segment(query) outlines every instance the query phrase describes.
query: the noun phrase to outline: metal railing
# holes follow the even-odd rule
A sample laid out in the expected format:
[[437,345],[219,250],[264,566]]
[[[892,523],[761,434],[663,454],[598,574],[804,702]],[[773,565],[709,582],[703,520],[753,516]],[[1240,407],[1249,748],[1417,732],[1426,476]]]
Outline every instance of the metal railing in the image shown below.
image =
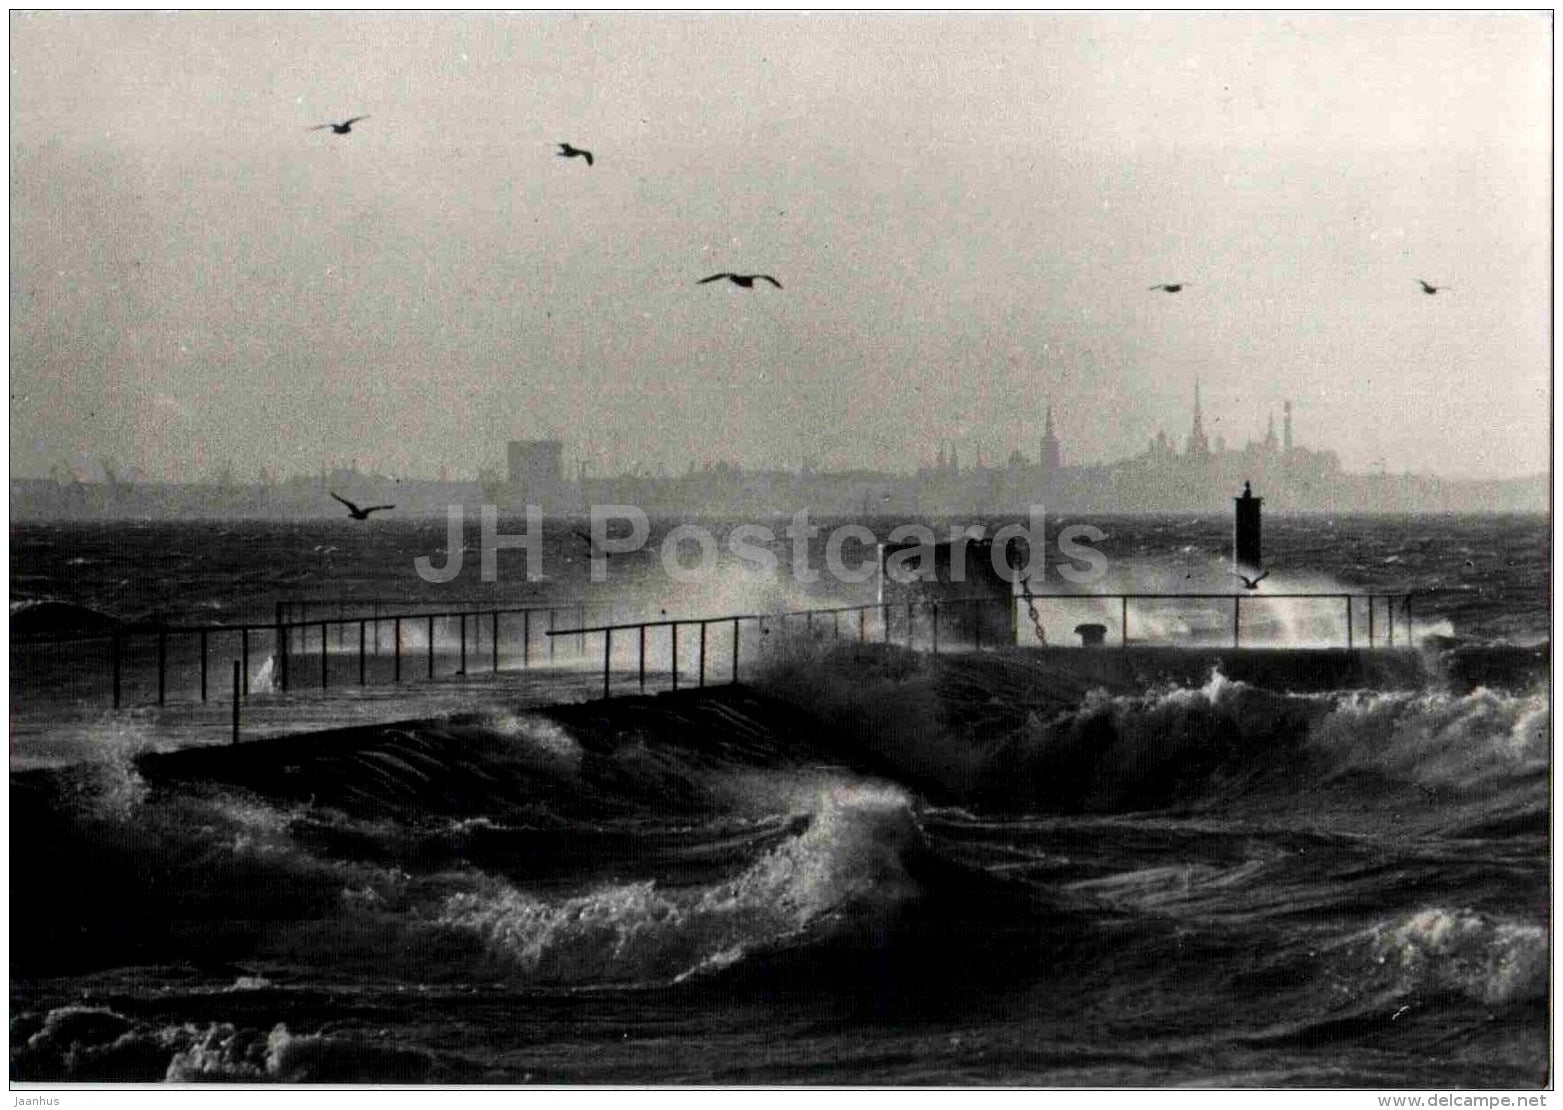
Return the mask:
[[[694,675],[697,688],[725,677],[730,684],[739,682],[744,626],[755,625],[760,636],[768,635],[772,622],[787,631],[802,626],[817,637],[843,638],[842,617],[847,617],[846,638],[864,642],[895,643],[898,620],[901,646],[938,653],[942,650],[981,650],[1020,645],[1014,629],[1026,627],[1019,615],[1025,599],[1014,597],[949,598],[939,602],[910,600],[770,613],[743,613],[709,617],[611,623],[554,630],[548,636],[602,637],[602,697],[613,694],[615,635],[627,636],[634,646],[633,662],[638,692],[645,693],[648,680],[648,634],[665,628],[670,689],[679,689],[681,672],[680,629],[692,629],[698,646]],[[1304,601],[1341,610],[1345,642],[1283,646],[1321,646],[1358,650],[1356,610],[1361,609],[1366,619],[1366,647],[1395,646],[1398,601],[1405,621],[1404,645],[1412,644],[1411,594],[1302,594],[1121,593],[1105,594],[1031,593],[1034,602],[1089,605],[1094,608],[1116,604],[1119,616],[1117,646],[1155,643],[1156,639],[1130,639],[1131,602],[1200,602],[1230,605],[1230,647],[1243,647],[1243,604]],[[730,657],[724,670],[708,669],[708,647],[712,628],[719,629],[728,642],[717,654]],[[948,620],[941,637],[940,610],[970,613],[974,606],[976,619],[965,621],[964,636],[952,636]],[[982,618],[987,609],[1012,623],[1008,645],[983,630],[994,625]],[[1107,626],[1093,622],[1105,647]],[[1379,608],[1385,611],[1381,622],[1377,620]],[[872,634],[868,615],[875,616]]]
[[[686,656],[695,652],[694,683],[703,686],[723,673],[736,682],[746,636],[801,629],[816,637],[894,644],[934,653],[1051,644],[1027,606],[1086,607],[1102,646],[1189,643],[1238,646],[1274,638],[1263,607],[1273,603],[1305,604],[1343,618],[1328,617],[1317,646],[1355,648],[1412,644],[1412,593],[1353,594],[1037,593],[1022,597],[916,598],[778,612],[615,622],[613,602],[571,601],[557,604],[365,613],[289,620],[295,600],[277,602],[271,623],[119,627],[112,631],[74,637],[17,639],[10,643],[13,700],[36,696],[113,705],[164,705],[219,696],[212,668],[231,660],[238,668],[237,696],[249,697],[255,688],[286,691],[467,677],[566,659],[575,664],[597,656],[590,641],[600,636],[604,697],[611,693],[615,640],[636,670],[638,688],[645,691],[652,655],[660,655],[675,690],[681,682]],[[1170,605],[1192,606],[1208,618],[1203,628],[1179,635],[1158,630],[1155,609]],[[719,672],[709,659],[724,653],[731,661]],[[647,639],[666,636],[666,651]],[[607,617],[588,624],[593,613]]]
[[75,636],[23,638],[10,642],[12,698],[33,696],[107,702],[116,710],[131,705],[164,706],[176,701],[206,702],[216,694],[217,668],[231,660],[238,668],[240,696],[249,697],[256,687],[282,691],[404,681],[420,675],[430,680],[577,657],[587,641],[544,637],[546,632],[594,612],[613,614],[613,603],[572,601],[560,604],[429,611],[415,610],[300,620],[286,618],[285,602],[277,602],[275,619],[268,623],[122,626],[109,631]]

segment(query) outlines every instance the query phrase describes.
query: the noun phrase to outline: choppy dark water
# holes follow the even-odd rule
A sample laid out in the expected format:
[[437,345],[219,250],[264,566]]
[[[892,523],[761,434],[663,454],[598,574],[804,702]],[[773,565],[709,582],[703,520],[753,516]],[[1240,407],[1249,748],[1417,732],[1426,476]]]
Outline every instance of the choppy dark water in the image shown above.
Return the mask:
[[[12,1079],[353,1082],[1533,1086],[1548,1083],[1550,705],[1543,665],[1511,647],[1549,640],[1545,520],[1267,521],[1268,546],[1292,571],[1354,587],[1455,587],[1428,601],[1417,626],[1430,660],[1465,659],[1424,689],[1291,693],[1213,675],[1195,685],[1087,689],[1059,662],[1033,665],[1013,655],[936,661],[881,649],[780,645],[744,691],[547,713],[476,704],[469,716],[273,749],[277,757],[177,774],[106,737],[101,759],[12,773]],[[356,533],[324,526],[13,529],[13,593],[132,617],[261,610],[286,583],[351,583],[363,593],[414,590],[410,561],[440,529],[382,528],[378,546],[344,550]],[[1137,582],[1184,579],[1222,549],[1226,521],[1111,520],[1104,549]],[[562,563],[537,595],[580,593],[579,568]]]

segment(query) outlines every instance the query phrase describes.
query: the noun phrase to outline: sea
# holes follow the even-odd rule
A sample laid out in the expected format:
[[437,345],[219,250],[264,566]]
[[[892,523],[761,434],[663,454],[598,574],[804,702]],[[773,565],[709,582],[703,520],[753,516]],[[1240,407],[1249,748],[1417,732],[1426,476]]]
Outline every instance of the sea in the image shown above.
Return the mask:
[[[327,698],[300,699],[286,736],[232,744],[220,721],[204,731],[49,688],[18,670],[18,637],[101,622],[199,624],[270,620],[280,597],[613,601],[619,618],[691,617],[872,600],[873,584],[810,579],[785,558],[769,577],[724,564],[674,578],[654,551],[612,556],[597,583],[574,524],[550,525],[535,582],[506,551],[495,582],[481,581],[474,524],[461,577],[439,585],[419,578],[414,558],[450,556],[444,521],[373,521],[12,524],[10,1069],[13,1082],[1406,1088],[1545,1088],[1550,1076],[1550,529],[1545,517],[1268,517],[1269,592],[1419,592],[1397,644],[1419,681],[1298,682],[1296,668],[1138,677],[1075,665],[1093,652],[1063,650],[1078,618],[1043,599],[1048,650],[941,651],[784,631],[745,650],[739,684],[596,701],[562,661],[557,696],[445,678],[326,717]],[[1228,591],[1229,518],[1217,515],[1053,520],[1098,528],[1108,576],[1091,590]],[[1333,635],[1299,610],[1268,625],[1281,646],[1316,646]],[[1144,612],[1137,633],[1175,646],[1198,622]],[[253,698],[294,713],[257,658]],[[899,521],[864,520],[880,540]],[[1063,583],[1059,558],[1036,584]],[[719,544],[737,522],[709,522]]]

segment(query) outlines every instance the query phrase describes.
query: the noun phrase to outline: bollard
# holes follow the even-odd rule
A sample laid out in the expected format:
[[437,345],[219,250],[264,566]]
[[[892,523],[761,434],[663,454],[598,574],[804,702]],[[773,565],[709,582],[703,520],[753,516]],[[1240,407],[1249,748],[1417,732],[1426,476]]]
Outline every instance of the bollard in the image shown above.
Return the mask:
[[678,622],[670,623],[671,635],[672,667],[672,689],[676,691],[678,687],[679,672],[678,667]]
[[866,642],[866,609],[860,606],[858,610],[859,620],[859,643]]
[[549,658],[552,663],[555,657],[557,637],[552,635],[556,628],[555,610],[551,607],[548,611],[548,630]]
[[1347,650],[1352,650],[1354,646],[1353,639],[1353,619],[1352,600],[1350,595],[1343,595],[1343,600],[1345,605],[1346,627],[1346,644]]
[[604,628],[603,695],[604,700],[610,697],[610,689],[611,646],[612,628]]
[[646,685],[646,626],[641,624],[638,631],[638,676],[640,693],[644,694]]
[[464,676],[466,672],[467,662],[467,614],[463,611],[459,616],[460,621],[459,648],[459,673]]
[[939,608],[936,602],[931,605],[931,613],[932,631],[931,635],[932,647],[932,654],[937,655],[939,650],[938,629],[938,618]]
[[250,695],[249,673],[250,659],[250,645],[249,636],[250,630],[248,625],[241,630],[242,687],[242,693],[245,698]]
[[231,720],[231,742],[235,744],[239,743],[240,725],[240,704],[242,684],[241,679],[242,670],[240,660],[233,660],[233,674]]
[[1121,598],[1121,630],[1120,634],[1121,646],[1127,646],[1128,642],[1128,598],[1125,596]]
[[698,687],[704,687],[705,683],[706,664],[707,622],[701,621],[699,626],[700,630]]
[[1232,627],[1233,643],[1233,648],[1238,648],[1240,644],[1240,611],[1241,595],[1233,595],[1233,623]]

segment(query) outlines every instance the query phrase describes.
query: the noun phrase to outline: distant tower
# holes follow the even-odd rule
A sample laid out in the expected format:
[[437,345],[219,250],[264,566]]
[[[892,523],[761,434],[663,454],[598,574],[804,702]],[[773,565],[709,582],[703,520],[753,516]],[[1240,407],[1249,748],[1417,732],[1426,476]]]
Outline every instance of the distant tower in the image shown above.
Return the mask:
[[1283,404],[1284,419],[1283,424],[1283,443],[1284,449],[1288,454],[1292,452],[1293,448],[1292,413],[1292,404],[1290,400],[1286,400]]
[[1235,506],[1233,542],[1233,570],[1252,576],[1260,572],[1262,567],[1261,526],[1261,507],[1263,499],[1253,496],[1249,482],[1245,481],[1242,495],[1234,499]]
[[1041,443],[1039,461],[1044,468],[1050,471],[1058,469],[1062,466],[1061,445],[1055,433],[1051,407],[1050,402],[1046,411],[1045,428]]
[[1192,427],[1187,440],[1186,453],[1190,456],[1202,457],[1210,455],[1209,443],[1203,428],[1200,383],[1196,376]]
[[936,470],[942,473],[946,468],[946,453],[944,441],[940,440],[937,457]]
[[1269,452],[1273,452],[1276,448],[1278,443],[1274,424],[1273,411],[1268,415],[1267,430],[1264,442],[1264,448]]

